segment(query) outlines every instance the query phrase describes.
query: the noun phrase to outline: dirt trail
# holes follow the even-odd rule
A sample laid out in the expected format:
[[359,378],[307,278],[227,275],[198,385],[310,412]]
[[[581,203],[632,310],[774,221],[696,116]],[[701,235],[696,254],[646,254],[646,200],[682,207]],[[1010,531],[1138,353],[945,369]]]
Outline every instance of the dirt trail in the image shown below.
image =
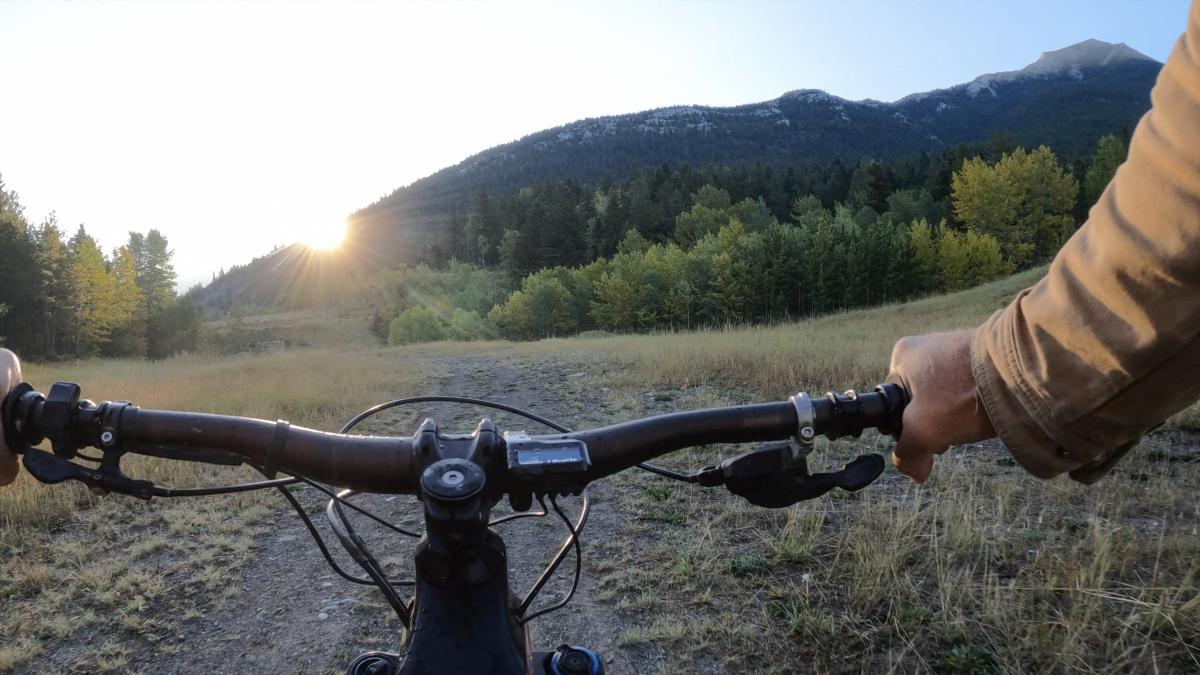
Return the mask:
[[[340,673],[356,654],[371,650],[396,651],[398,626],[377,590],[347,582],[331,572],[295,513],[283,506],[267,520],[274,530],[260,539],[254,561],[240,572],[242,593],[227,608],[184,623],[166,642],[175,644],[154,654],[136,654],[129,665],[143,673]],[[536,364],[518,357],[433,357],[431,371],[441,374],[425,388],[425,393],[479,397],[511,404],[573,426],[586,414],[588,427],[605,420],[600,385],[590,386],[587,365],[538,359]],[[611,604],[594,601],[604,548],[588,544],[613,540],[620,526],[619,504],[603,483],[592,487],[593,510],[584,534],[584,571],[578,594],[566,608],[533,622],[534,647],[547,650],[562,642],[585,645],[604,655],[609,673],[638,673],[652,669],[633,665],[647,656],[646,647],[629,649],[616,646],[623,622]],[[519,595],[527,590],[562,543],[566,531],[553,514],[545,519],[529,518],[498,526],[509,550],[511,584]],[[410,435],[424,417],[433,417],[445,432],[468,432],[486,414],[502,429],[534,429],[538,426],[501,412],[458,406],[434,404],[379,416],[363,426],[364,432]],[[359,517],[354,522],[378,558],[399,578],[410,576],[412,543]],[[359,503],[377,513],[417,530],[421,528],[419,504],[411,497],[366,496]],[[573,559],[569,557],[534,605],[539,607],[562,596],[573,573]],[[322,502],[308,494],[305,502],[323,534],[327,533]],[[347,572],[363,575],[333,541],[328,541]],[[569,500],[568,513],[574,518],[578,500]],[[573,393],[564,395],[568,382]]]

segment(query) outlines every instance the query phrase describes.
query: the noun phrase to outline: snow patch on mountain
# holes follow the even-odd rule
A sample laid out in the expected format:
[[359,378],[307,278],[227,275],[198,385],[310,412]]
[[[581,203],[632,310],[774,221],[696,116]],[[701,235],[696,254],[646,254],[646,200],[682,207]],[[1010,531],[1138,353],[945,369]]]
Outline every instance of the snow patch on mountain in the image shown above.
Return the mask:
[[826,102],[838,104],[848,102],[847,100],[830,94],[822,90],[810,89],[788,91],[774,102],[779,102],[785,99],[796,99],[800,101],[808,103]]
[[985,90],[989,91],[993,98],[997,97],[997,92],[992,85],[989,77],[985,76],[969,84],[967,88],[967,95],[975,99],[979,93]]

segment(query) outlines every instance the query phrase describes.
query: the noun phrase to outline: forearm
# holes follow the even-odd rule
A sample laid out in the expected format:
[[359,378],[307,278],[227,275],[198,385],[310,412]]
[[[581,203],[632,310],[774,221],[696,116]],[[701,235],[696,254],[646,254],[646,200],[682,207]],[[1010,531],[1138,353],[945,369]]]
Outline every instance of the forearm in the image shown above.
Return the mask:
[[1090,483],[1102,475],[1142,434],[1200,397],[1200,255],[1200,7],[1192,5],[1187,33],[1180,39],[1152,94],[1153,107],[1136,128],[1127,160],[1091,212],[1089,221],[1068,241],[1051,266],[1048,275],[976,331],[971,350],[972,369],[982,400],[997,432],[1023,466],[1043,478],[1070,471],[1075,479]]

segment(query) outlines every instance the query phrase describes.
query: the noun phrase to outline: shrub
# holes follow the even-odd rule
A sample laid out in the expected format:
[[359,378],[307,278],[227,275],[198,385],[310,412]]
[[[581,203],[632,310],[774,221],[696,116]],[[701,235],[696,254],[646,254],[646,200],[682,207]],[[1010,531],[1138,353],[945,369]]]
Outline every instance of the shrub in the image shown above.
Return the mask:
[[493,338],[496,332],[493,325],[476,311],[467,311],[461,308],[456,308],[450,322],[450,333],[454,339],[465,341]]
[[429,342],[448,339],[449,331],[436,311],[418,305],[402,312],[391,322],[388,337],[388,344],[395,345]]

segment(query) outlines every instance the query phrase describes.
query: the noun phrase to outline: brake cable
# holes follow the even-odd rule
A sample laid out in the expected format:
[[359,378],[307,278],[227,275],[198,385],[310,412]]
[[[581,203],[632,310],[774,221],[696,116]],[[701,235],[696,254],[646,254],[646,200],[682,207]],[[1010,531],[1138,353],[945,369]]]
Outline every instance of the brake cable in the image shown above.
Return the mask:
[[[581,574],[582,556],[578,534],[586,524],[587,518],[590,511],[590,497],[586,489],[582,493],[583,501],[578,521],[574,526],[558,504],[555,497],[550,497],[551,504],[570,532],[570,536],[522,602],[518,609],[519,616],[525,612],[561,563],[573,545],[576,555],[576,565],[573,582],[567,593],[560,602],[519,619],[518,623],[522,625],[533,619],[564,607],[572,598],[576,591]],[[543,510],[547,510],[543,500],[539,497]]]
[[466,397],[435,395],[429,395],[393,400],[373,407],[361,413],[345,425],[339,433],[345,434],[356,425],[367,418],[385,410],[405,405],[428,402],[445,402],[466,404],[495,409],[515,414],[539,423],[563,433],[570,433],[571,430],[534,413],[508,405],[485,400]]
[[[354,529],[341,507],[343,502],[341,498],[351,491],[345,490],[327,504],[326,513],[331,526],[343,546],[368,574],[382,592],[406,630],[410,627],[411,604],[400,599],[391,583],[387,579],[385,572],[380,564],[370,552],[365,543]],[[335,512],[344,529],[339,529],[333,517]]]
[[411,532],[391,523],[359,506],[345,500],[346,497],[358,494],[350,490],[346,490],[341,493],[335,493],[331,490],[314,481],[300,476],[299,480],[331,497],[331,501],[336,501],[364,515],[380,524],[401,534],[413,538],[419,538],[423,535],[417,533]]
[[[394,587],[410,587],[416,585],[414,580],[391,581],[387,579],[386,573],[366,548],[341,507],[346,506],[401,534],[415,538],[422,536],[406,530],[348,501],[355,493],[349,490],[336,493],[315,481],[300,476],[271,482],[279,485],[262,484],[262,487],[277,486],[303,521],[326,561],[335,572],[352,583],[379,587],[407,629],[411,607],[395,594]],[[345,549],[361,565],[371,578],[366,579],[349,574],[337,564],[320,534],[300,503],[283,485],[301,481],[331,497],[326,510],[327,520]],[[395,400],[375,406],[359,414],[342,427],[339,433],[345,434],[364,420],[382,411],[400,406],[425,402],[447,402],[480,405],[513,413],[566,433],[568,429],[528,411],[498,403],[464,397],[442,396],[423,396]],[[549,513],[543,502],[541,511],[512,514],[488,524],[495,525],[526,517],[544,517]],[[561,563],[562,553],[567,552],[565,547],[554,564]],[[340,531],[335,514],[345,531]],[[572,536],[576,537],[577,529],[572,528]],[[577,563],[576,580],[577,585],[579,571]],[[574,584],[567,600],[574,591]]]
[[294,477],[284,478],[243,484],[210,488],[156,488],[154,495],[164,497],[179,497],[202,496],[239,493],[274,487],[282,488],[287,485],[299,483],[301,479]]
[[[308,516],[303,507],[291,492],[281,487],[280,491],[296,511],[310,533],[327,563],[335,572],[348,581],[361,585],[376,585],[375,581],[354,576],[346,572],[336,563],[319,533],[316,529],[315,525]],[[410,580],[388,582],[394,586],[413,586],[414,582]]]
[[502,517],[498,519],[489,521],[489,527],[505,523],[523,518],[538,517],[544,517],[549,514],[543,503],[541,511],[532,511],[515,513]]
[[[275,487],[280,491],[299,516],[328,564],[339,576],[355,584],[378,586],[407,627],[407,613],[411,608],[395,594],[394,587],[410,587],[416,584],[413,580],[389,581],[381,566],[365,548],[365,544],[356,533],[341,507],[346,506],[399,533],[414,538],[422,536],[391,523],[347,500],[356,493],[346,490],[338,494],[303,475],[233,486],[181,489],[161,488],[163,497],[175,497],[226,494]],[[524,613],[573,547],[576,553],[576,569],[571,587],[560,602],[520,619],[521,624],[565,606],[575,594],[581,574],[582,558],[579,536],[590,510],[590,497],[585,489],[579,522],[572,524],[554,498],[549,499],[554,510],[566,524],[570,535],[558,553],[527,595],[520,608]],[[338,565],[305,509],[285,486],[303,483],[331,497],[327,507],[327,517],[344,548],[360,563],[371,578],[367,579],[351,575]],[[521,416],[562,433],[572,433],[569,428],[531,412],[505,404],[467,397],[432,395],[398,399],[374,406],[356,416],[343,426],[339,433],[346,434],[361,422],[382,411],[406,405],[430,402],[460,403],[495,409]],[[530,517],[544,517],[550,513],[543,500],[539,498],[542,511],[511,514],[490,522],[490,526]],[[687,476],[640,462],[637,467],[666,477],[692,482]],[[345,529],[344,537],[333,517],[335,513]]]
[[[508,405],[474,398],[453,396],[431,395],[400,399],[377,405],[358,415],[345,425],[339,433],[345,434],[360,422],[381,411],[400,406],[425,402],[445,402],[469,404],[500,410],[521,416],[563,433],[572,433],[571,429],[534,413]],[[697,481],[692,477],[646,463],[638,463],[633,466],[643,470],[680,481],[692,483]]]

